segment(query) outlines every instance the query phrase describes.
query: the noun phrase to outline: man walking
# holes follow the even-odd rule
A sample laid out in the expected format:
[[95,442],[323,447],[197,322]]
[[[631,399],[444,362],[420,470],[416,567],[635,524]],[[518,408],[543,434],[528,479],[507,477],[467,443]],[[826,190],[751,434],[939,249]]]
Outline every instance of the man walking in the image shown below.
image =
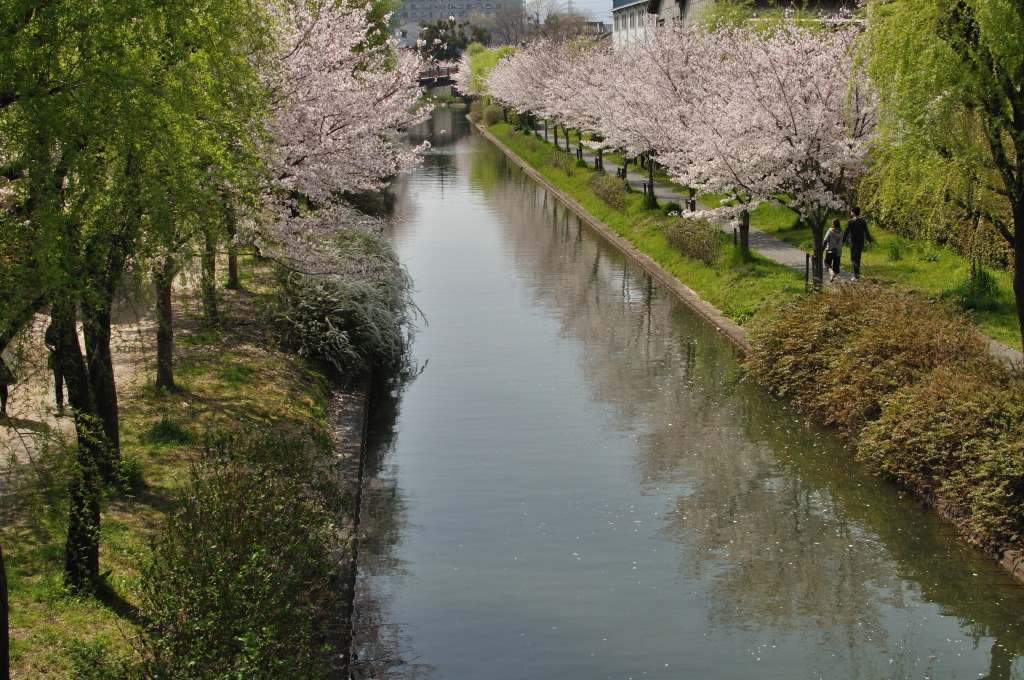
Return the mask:
[[865,239],[870,243],[874,244],[874,239],[869,233],[866,221],[860,217],[860,207],[854,206],[850,211],[850,219],[847,223],[842,242],[850,244],[850,258],[855,281],[859,281],[861,255],[864,245]]

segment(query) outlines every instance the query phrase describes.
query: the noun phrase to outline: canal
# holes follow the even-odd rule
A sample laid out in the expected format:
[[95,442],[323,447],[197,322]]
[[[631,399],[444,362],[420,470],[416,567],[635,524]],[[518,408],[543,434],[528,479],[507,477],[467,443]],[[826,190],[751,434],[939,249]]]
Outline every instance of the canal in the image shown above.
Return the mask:
[[442,110],[412,134],[433,144],[420,169],[399,182],[393,241],[416,282],[418,304],[425,317],[413,349],[420,371],[372,426],[367,454],[355,620],[354,677],[466,680],[697,678],[736,679],[1024,678],[1024,591],[914,500],[864,472],[830,430],[815,426],[744,378],[731,345],[619,253],[596,239],[578,219],[465,123],[463,111]]

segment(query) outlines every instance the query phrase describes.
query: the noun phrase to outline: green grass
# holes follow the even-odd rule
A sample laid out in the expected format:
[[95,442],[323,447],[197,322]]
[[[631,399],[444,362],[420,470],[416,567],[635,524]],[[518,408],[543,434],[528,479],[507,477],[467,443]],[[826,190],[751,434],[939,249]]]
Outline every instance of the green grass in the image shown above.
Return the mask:
[[[969,278],[971,262],[952,249],[929,242],[911,240],[874,225],[868,225],[876,243],[867,245],[862,255],[861,274],[865,279],[885,284],[901,284],[936,299],[944,298]],[[969,314],[982,333],[1017,349],[1022,347],[1012,290],[1011,274],[1005,271],[993,271],[999,289],[999,306],[991,311],[974,311]],[[751,213],[751,225],[795,246],[809,251],[812,247],[810,231],[800,223],[797,214],[785,206],[763,205]],[[849,250],[843,250],[843,266],[848,268]],[[837,214],[832,217],[840,218],[845,225],[845,216]]]
[[[223,428],[257,429],[276,424],[299,423],[326,431],[326,381],[299,359],[223,330],[213,336],[195,326],[178,329],[176,360],[177,375],[182,378],[177,393],[158,390],[144,380],[120,391],[122,455],[138,485],[105,501],[101,527],[100,568],[105,577],[104,586],[96,596],[77,596],[67,592],[62,583],[63,544],[66,530],[66,488],[62,471],[67,451],[55,441],[42,460],[43,476],[29,482],[5,509],[0,534],[10,585],[12,678],[64,679],[84,650],[105,648],[117,654],[131,654],[130,639],[135,630],[134,608],[139,599],[142,570],[150,555],[150,542],[165,515],[177,505],[193,452],[204,434]],[[238,294],[236,303],[224,302],[225,320],[252,318],[252,294]],[[153,366],[142,366],[143,375],[152,375]]]
[[643,197],[639,192],[627,195],[628,207],[622,211],[615,210],[597,197],[586,185],[586,177],[592,170],[576,168],[571,176],[551,166],[552,145],[544,140],[514,132],[508,124],[497,124],[489,128],[491,132],[555,186],[578,201],[586,210],[628,240],[712,304],[739,323],[743,323],[753,316],[765,301],[783,295],[794,295],[804,290],[803,276],[755,254],[747,263],[733,255],[734,245],[724,245],[717,266],[709,267],[683,256],[666,238],[666,229],[676,218],[642,208]]
[[[864,279],[884,284],[900,284],[936,299],[946,298],[969,278],[970,262],[952,249],[929,242],[911,240],[870,223],[870,215],[866,215],[876,244],[867,246],[862,256],[861,272]],[[779,292],[800,292],[803,286],[781,285],[759,267],[745,275],[744,269],[716,269],[710,273],[701,265],[681,264],[682,256],[673,255],[670,247],[640,233],[638,247],[654,249],[649,254],[684,282],[742,324],[762,300]],[[1006,271],[992,272],[999,287],[998,305],[994,310],[967,312],[982,333],[1016,349],[1022,348],[1010,273]],[[559,187],[584,204],[587,209],[622,235],[634,240],[628,230],[612,224],[621,217],[635,220],[635,215],[609,215],[607,209],[594,210],[579,194],[588,192],[582,182],[555,181],[548,169],[545,155],[552,146],[540,139],[536,152],[524,153],[518,137],[497,124],[490,131]],[[810,229],[802,225],[796,212],[784,205],[763,204],[751,212],[751,226],[808,252],[814,250]],[[654,180],[685,195],[686,188],[672,181],[659,169]],[[710,207],[719,207],[725,197],[720,194],[702,194],[697,199]],[[622,164],[621,154],[605,152],[604,157],[611,163]],[[848,215],[838,214],[830,216],[841,219],[844,225]],[[849,255],[845,250],[843,266],[848,269]],[[574,131],[569,138],[574,145],[577,137]],[[753,288],[739,293],[731,288]],[[643,173],[636,165],[630,168]]]

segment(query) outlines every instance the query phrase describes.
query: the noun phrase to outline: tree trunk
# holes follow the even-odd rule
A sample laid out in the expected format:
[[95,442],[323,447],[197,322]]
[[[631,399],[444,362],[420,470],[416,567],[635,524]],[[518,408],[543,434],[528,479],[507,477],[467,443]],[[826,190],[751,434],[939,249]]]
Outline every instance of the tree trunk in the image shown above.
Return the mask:
[[598,147],[597,164],[597,169],[604,171],[603,164],[603,147]]
[[823,256],[824,251],[823,244],[824,231],[823,224],[818,224],[812,223],[811,227],[813,242],[812,269],[812,284],[817,289],[823,286],[824,279]]
[[241,290],[242,287],[240,283],[238,269],[238,250],[236,241],[237,231],[237,215],[234,207],[225,197],[225,210],[226,230],[229,238],[227,247],[228,259],[228,276],[226,287],[232,290]]
[[172,303],[172,287],[176,271],[176,267],[171,257],[166,257],[161,265],[154,273],[154,283],[156,290],[157,341],[156,352],[157,359],[155,384],[157,388],[161,388],[171,391],[176,390],[173,366],[173,326]]
[[750,215],[748,210],[744,209],[741,213],[740,218],[739,232],[740,250],[743,257],[745,258],[749,256],[749,239]]
[[3,627],[0,631],[0,680],[10,680],[9,645],[9,610],[8,587],[4,560],[1,545],[0,548],[0,627]]
[[207,325],[216,325],[218,321],[218,313],[216,295],[216,239],[211,230],[207,230],[204,235],[204,248],[201,258],[201,278],[200,282],[202,303]]
[[62,370],[67,387],[67,396],[74,413],[77,441],[77,453],[72,470],[68,535],[65,548],[65,583],[73,589],[89,590],[99,579],[100,494],[101,488],[100,466],[108,451],[102,420],[95,405],[91,391],[87,365],[80,346],[77,333],[74,305],[64,300],[53,304],[50,316],[57,348],[55,358]]
[[108,301],[96,306],[86,306],[83,310],[83,328],[86,345],[87,367],[90,388],[97,411],[102,423],[107,447],[104,455],[98,463],[99,472],[103,480],[110,482],[120,460],[119,443],[119,421],[118,400],[112,361],[111,343],[111,306]]
[[1024,207],[1018,210],[1022,213],[1020,219],[1016,220],[1014,250],[1015,259],[1012,284],[1021,338],[1024,339]]

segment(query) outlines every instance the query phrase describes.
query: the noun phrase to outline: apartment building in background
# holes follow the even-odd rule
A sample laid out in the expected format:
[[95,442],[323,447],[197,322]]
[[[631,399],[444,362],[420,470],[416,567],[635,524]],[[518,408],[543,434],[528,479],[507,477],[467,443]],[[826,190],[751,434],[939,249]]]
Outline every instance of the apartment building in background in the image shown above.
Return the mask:
[[468,20],[471,14],[493,15],[498,13],[506,7],[522,7],[524,0],[447,0],[443,1],[431,0],[403,0],[395,10],[393,18],[399,25],[414,24],[429,24],[441,19],[452,17],[458,20]]

